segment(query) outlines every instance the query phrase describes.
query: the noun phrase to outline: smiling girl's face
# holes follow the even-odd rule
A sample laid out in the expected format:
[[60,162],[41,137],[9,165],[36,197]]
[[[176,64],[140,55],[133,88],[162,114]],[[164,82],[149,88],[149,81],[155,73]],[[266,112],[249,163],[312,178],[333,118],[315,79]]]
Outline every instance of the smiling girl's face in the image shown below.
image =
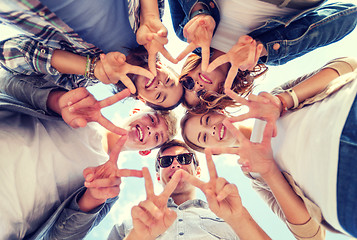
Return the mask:
[[210,112],[206,114],[192,115],[186,122],[183,131],[188,140],[194,144],[203,148],[210,147],[229,147],[237,145],[237,142],[235,138],[227,129],[222,123],[226,116],[222,114],[215,112]]
[[152,80],[149,79],[143,76],[138,76],[135,83],[137,90],[138,94],[138,98],[145,102],[149,102],[153,104],[161,106],[165,108],[169,108],[179,102],[183,94],[183,89],[182,85],[178,81],[178,77],[169,69],[165,66],[160,63],[157,63],[157,76]]

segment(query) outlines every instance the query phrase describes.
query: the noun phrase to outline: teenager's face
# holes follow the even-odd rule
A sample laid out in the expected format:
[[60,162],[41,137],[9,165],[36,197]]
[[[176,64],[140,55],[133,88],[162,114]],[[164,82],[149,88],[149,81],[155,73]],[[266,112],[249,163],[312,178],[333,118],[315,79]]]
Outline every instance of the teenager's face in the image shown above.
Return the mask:
[[151,149],[162,144],[168,140],[168,129],[167,125],[165,121],[162,117],[157,114],[152,112],[147,112],[149,113],[135,114],[138,116],[133,116],[126,125],[128,130],[128,138],[125,144],[125,148],[128,150],[144,150]]
[[194,115],[189,119],[187,121],[184,129],[184,133],[188,139],[190,141],[195,144],[204,148],[209,147],[227,147],[236,145],[236,140],[233,135],[229,132],[222,122],[226,117],[225,115],[217,113],[209,113],[201,115]]
[[[162,185],[165,187],[166,185],[171,179],[173,175],[176,171],[181,169],[187,172],[192,175],[196,176],[197,174],[193,161],[188,165],[182,165],[175,159],[172,164],[172,165],[166,168],[160,168],[159,172],[157,176]],[[185,153],[189,153],[189,151],[183,147],[179,146],[175,146],[165,150],[161,155],[162,156],[172,156]],[[182,179],[177,186],[173,193],[181,193],[188,192],[194,190],[194,187],[189,183],[188,183]]]
[[185,96],[184,96],[187,103],[193,106],[196,106],[199,102],[200,101],[198,97],[197,96],[197,92],[198,92],[203,89],[207,91],[213,91],[217,92],[221,83],[225,81],[228,69],[228,64],[221,65],[221,66],[216,68],[216,69],[209,73],[207,72],[202,72],[201,68],[201,64],[193,70],[187,75],[192,78],[195,84],[193,89],[191,90],[186,90],[185,92]]
[[164,107],[170,107],[176,104],[181,98],[183,94],[183,88],[177,77],[174,73],[162,64],[158,63],[157,66],[157,76],[152,80],[149,79],[143,76],[138,76],[135,84],[138,92],[138,97],[147,102]]

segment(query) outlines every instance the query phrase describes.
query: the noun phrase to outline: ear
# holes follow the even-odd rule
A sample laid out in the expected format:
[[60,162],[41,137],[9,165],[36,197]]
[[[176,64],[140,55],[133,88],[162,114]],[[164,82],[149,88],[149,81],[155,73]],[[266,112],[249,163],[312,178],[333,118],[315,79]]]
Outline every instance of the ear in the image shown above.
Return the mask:
[[146,100],[142,98],[142,97],[138,95],[137,98],[145,104],[146,104]]
[[201,174],[201,170],[200,166],[197,166],[196,171],[195,169],[196,173],[196,177],[200,178]]

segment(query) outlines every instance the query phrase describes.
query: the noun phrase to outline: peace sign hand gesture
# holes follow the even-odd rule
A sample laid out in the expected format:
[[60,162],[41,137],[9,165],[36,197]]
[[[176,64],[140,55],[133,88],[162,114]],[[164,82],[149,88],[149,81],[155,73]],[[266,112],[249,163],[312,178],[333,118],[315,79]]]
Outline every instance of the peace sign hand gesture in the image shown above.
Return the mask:
[[182,171],[177,171],[165,187],[163,192],[161,194],[157,195],[154,194],[153,184],[148,168],[143,168],[142,170],[145,181],[145,187],[147,196],[145,201],[140,202],[139,205],[133,207],[131,212],[133,221],[133,228],[128,237],[128,239],[155,239],[161,234],[165,232],[172,224],[175,220],[177,216],[176,212],[167,208],[167,203],[168,199],[172,193],[175,189],[181,178]]
[[232,222],[236,219],[242,215],[243,208],[240,196],[236,185],[230,183],[225,179],[218,176],[215,165],[212,158],[212,153],[210,149],[205,149],[205,152],[210,179],[209,182],[206,183],[191,175],[186,172],[183,172],[183,179],[202,190],[206,197],[210,209],[219,217],[223,219],[228,223]]
[[114,133],[120,135],[124,135],[128,132],[121,128],[116,126],[110,121],[101,114],[101,109],[111,105],[129,96],[130,94],[129,90],[126,89],[120,92],[101,101],[97,101],[91,93],[89,93],[87,89],[83,88],[78,88],[67,92],[60,97],[58,102],[60,110],[63,120],[73,128],[84,127],[86,126],[88,122],[97,122],[105,128]]
[[117,162],[119,154],[127,138],[126,136],[122,136],[117,142],[110,154],[109,160],[105,163],[99,166],[95,167],[89,167],[83,170],[83,174],[85,181],[84,185],[88,188],[87,189],[84,195],[79,202],[81,209],[91,209],[95,207],[90,205],[96,203],[98,207],[98,205],[105,202],[107,198],[112,198],[118,195],[120,191],[121,177],[142,177],[142,171],[137,170],[125,169],[118,169]]
[[215,21],[212,16],[208,15],[198,15],[193,18],[185,25],[183,33],[189,44],[181,53],[177,58],[178,61],[180,61],[187,55],[191,52],[198,47],[201,47],[202,51],[202,61],[201,68],[202,66],[202,71],[206,71],[209,63],[210,55],[210,47],[214,29],[216,25]]

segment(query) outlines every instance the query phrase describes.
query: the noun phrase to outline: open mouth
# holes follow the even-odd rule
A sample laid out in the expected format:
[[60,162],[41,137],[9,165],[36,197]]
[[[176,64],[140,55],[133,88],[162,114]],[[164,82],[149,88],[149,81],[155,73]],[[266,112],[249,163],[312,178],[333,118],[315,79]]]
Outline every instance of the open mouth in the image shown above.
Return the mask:
[[142,130],[140,126],[138,125],[136,125],[137,134],[140,141],[142,142],[144,137],[143,131]]
[[146,82],[145,88],[148,88],[152,86],[156,79],[156,77],[152,78],[154,79],[148,79],[147,84]]
[[219,134],[219,138],[221,141],[224,137],[226,132],[226,127],[222,124]]
[[208,84],[212,84],[212,81],[206,76],[201,73],[199,73],[199,76],[202,81]]

